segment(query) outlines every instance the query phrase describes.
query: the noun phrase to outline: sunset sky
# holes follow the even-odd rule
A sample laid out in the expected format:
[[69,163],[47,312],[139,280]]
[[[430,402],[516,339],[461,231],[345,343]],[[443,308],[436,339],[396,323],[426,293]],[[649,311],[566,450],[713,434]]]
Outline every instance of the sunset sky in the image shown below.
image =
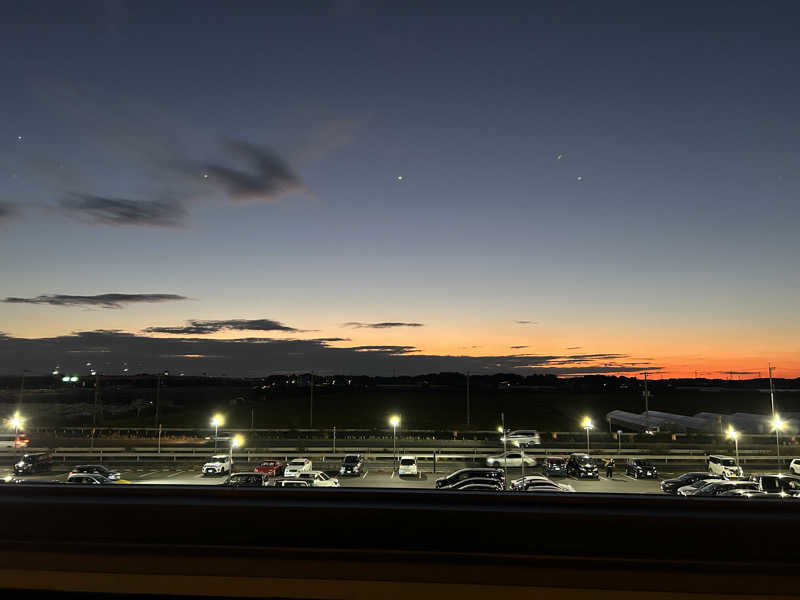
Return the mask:
[[414,374],[427,371],[613,373],[722,377],[722,371],[764,376],[771,361],[780,377],[800,377],[800,101],[799,5],[793,2],[436,2],[265,2],[13,2],[0,5],[0,115],[0,373],[85,371],[87,361],[103,372],[171,370],[252,376],[287,371]]

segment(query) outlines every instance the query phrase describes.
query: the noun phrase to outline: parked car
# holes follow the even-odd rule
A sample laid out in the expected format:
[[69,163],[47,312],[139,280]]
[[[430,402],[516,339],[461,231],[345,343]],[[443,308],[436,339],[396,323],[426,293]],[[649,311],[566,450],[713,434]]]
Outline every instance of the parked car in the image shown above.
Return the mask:
[[483,482],[487,480],[498,482],[502,488],[505,480],[502,469],[486,468],[465,468],[454,472],[446,476],[436,480],[435,485],[436,489],[450,489],[457,484],[463,484],[467,481],[476,482]]
[[510,486],[512,490],[516,491],[545,492],[554,492],[558,493],[565,492],[575,492],[573,486],[566,484],[561,484],[551,481],[547,477],[535,475],[536,476],[526,476],[513,481]]
[[516,447],[526,447],[532,445],[540,445],[541,441],[540,434],[535,430],[516,430],[508,433],[507,436],[502,437],[501,440],[509,443]]
[[312,471],[312,461],[307,458],[294,458],[286,466],[284,470],[283,477],[287,478],[292,477],[297,477],[300,473]]
[[94,485],[123,484],[127,484],[131,482],[124,480],[112,480],[99,474],[89,473],[73,473],[68,475],[66,483],[71,484]]
[[231,474],[225,485],[229,487],[237,487],[258,488],[268,486],[269,478],[265,473],[251,472],[240,472]]
[[707,459],[708,472],[715,475],[719,475],[726,479],[742,477],[743,473],[742,467],[738,466],[734,458],[722,455],[710,455]]
[[227,455],[216,455],[203,465],[202,470],[202,475],[222,475],[231,472],[232,466],[231,456]]
[[365,462],[363,456],[359,454],[348,454],[343,458],[339,473],[344,476],[357,476],[362,474],[365,468]]
[[679,488],[676,495],[685,496],[689,496],[694,495],[697,491],[706,486],[719,481],[722,480],[721,476],[712,476],[709,478],[698,480],[691,484]]
[[749,480],[757,483],[760,491],[768,493],[784,494],[794,496],[800,496],[800,478],[791,475],[771,474],[757,474],[749,477]]
[[419,472],[416,458],[413,456],[401,456],[399,461],[398,470],[398,476],[402,477],[405,476],[418,476]]
[[329,477],[327,474],[322,471],[300,471],[297,476],[297,480],[309,482],[312,487],[339,487],[340,485],[338,479]]
[[503,491],[503,486],[499,483],[487,480],[483,482],[475,482],[467,483],[459,487],[448,489],[452,489],[462,491],[473,491],[496,492]]
[[792,459],[789,465],[789,471],[794,474],[796,475],[800,475],[800,458],[794,458],[796,459]]
[[52,457],[47,453],[36,453],[24,454],[18,462],[13,465],[13,472],[17,475],[28,474],[46,471],[50,471],[52,467]]
[[556,476],[563,477],[567,476],[566,469],[566,459],[563,457],[557,457],[549,456],[544,458],[542,463],[544,475],[551,477]]
[[[488,467],[497,467],[502,468],[506,467],[513,468],[518,468],[522,466],[523,460],[523,452],[514,450],[512,451],[507,451],[495,456],[489,457],[485,460]],[[536,466],[536,458],[526,455],[524,457],[524,462],[526,467],[532,467]]]
[[755,491],[760,491],[756,482],[741,480],[734,481],[726,480],[720,480],[708,485],[700,488],[692,495],[696,497],[719,496],[725,492],[736,489]]
[[732,497],[744,499],[794,499],[794,497],[781,493],[769,493],[761,491],[755,491],[748,489],[739,489],[735,488],[719,494],[720,497]]
[[580,453],[573,453],[568,458],[566,466],[567,474],[571,475],[577,478],[599,478],[599,470],[597,464],[589,455]]
[[661,481],[661,488],[662,492],[673,495],[677,495],[679,488],[691,485],[698,481],[710,479],[711,477],[705,472],[688,472],[674,478]]
[[76,473],[87,473],[103,475],[105,477],[112,480],[119,480],[121,477],[121,473],[117,471],[109,469],[102,465],[78,465],[73,468],[69,474]]
[[279,460],[264,460],[254,468],[254,473],[261,473],[269,477],[279,477],[283,475],[285,466],[283,462]]
[[274,480],[273,485],[274,487],[291,488],[308,488],[312,487],[312,482],[308,481],[300,480],[296,478],[283,478]]
[[15,448],[24,448],[29,446],[30,440],[26,434],[22,433],[15,434],[13,433],[0,433],[0,447]]
[[626,475],[627,475],[636,479],[641,478],[657,478],[657,471],[655,466],[652,462],[642,459],[634,459],[632,458],[627,460],[626,469]]

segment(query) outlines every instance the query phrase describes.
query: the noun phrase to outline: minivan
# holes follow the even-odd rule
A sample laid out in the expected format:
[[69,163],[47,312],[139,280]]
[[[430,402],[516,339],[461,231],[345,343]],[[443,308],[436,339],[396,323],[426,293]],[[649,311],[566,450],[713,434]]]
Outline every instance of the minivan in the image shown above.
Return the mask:
[[708,472],[715,475],[719,475],[726,479],[737,478],[743,476],[743,470],[736,462],[734,458],[721,455],[710,455],[707,459]]

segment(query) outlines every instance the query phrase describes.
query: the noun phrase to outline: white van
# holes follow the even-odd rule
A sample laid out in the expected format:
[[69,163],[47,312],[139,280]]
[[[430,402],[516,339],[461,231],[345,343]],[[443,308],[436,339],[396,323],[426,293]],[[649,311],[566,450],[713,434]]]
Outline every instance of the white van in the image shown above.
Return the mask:
[[743,475],[743,471],[741,467],[737,465],[736,460],[732,457],[721,455],[710,455],[707,460],[708,464],[708,472],[715,475],[718,475],[726,479],[738,478]]

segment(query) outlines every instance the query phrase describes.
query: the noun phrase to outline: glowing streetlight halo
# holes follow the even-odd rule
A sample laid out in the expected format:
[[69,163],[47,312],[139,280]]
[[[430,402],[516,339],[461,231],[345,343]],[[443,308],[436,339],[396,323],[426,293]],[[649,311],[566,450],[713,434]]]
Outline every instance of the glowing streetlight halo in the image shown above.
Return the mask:
[[594,424],[591,418],[587,416],[585,417],[584,417],[581,423],[582,428],[589,430],[594,428]]
[[396,415],[394,415],[390,417],[389,422],[391,426],[395,428],[399,426],[400,422],[400,417]]

